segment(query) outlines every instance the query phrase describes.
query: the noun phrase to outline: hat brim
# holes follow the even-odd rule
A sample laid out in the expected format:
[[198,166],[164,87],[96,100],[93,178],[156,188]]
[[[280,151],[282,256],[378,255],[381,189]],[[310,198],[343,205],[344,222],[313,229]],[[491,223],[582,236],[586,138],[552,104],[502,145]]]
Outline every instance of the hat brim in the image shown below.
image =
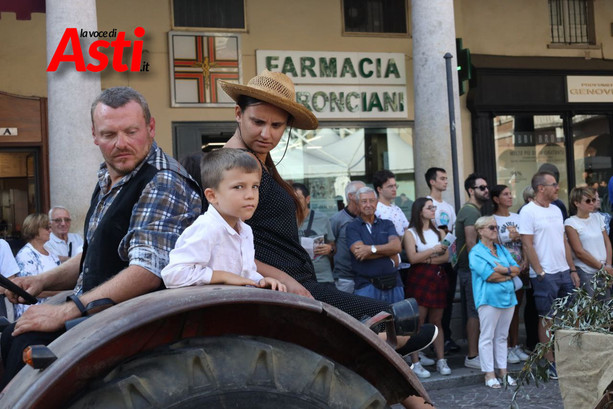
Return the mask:
[[287,99],[281,98],[277,95],[271,93],[248,85],[244,85],[225,81],[221,81],[221,86],[225,93],[236,102],[238,102],[238,98],[242,95],[248,96],[270,104],[282,109],[289,113],[294,119],[291,125],[296,128],[308,130],[316,129],[318,126],[318,121],[314,114],[301,104]]

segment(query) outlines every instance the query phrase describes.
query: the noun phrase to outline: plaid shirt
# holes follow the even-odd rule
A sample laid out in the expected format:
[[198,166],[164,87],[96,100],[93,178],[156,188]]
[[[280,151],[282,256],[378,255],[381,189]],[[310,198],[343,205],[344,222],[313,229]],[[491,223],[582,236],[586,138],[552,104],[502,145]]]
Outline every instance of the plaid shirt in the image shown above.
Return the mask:
[[[122,260],[129,260],[129,264],[141,266],[159,277],[161,271],[168,263],[170,250],[172,250],[178,237],[201,213],[202,203],[198,193],[185,181],[190,177],[176,160],[166,155],[154,142],[147,158],[129,174],[111,187],[111,180],[106,163],[102,164],[98,172],[98,182],[101,189],[96,207],[93,212],[88,225],[87,241],[91,241],[98,225],[123,186],[136,175],[145,162],[160,170],[145,187],[138,202],[133,209],[128,231],[119,245],[118,253]],[[81,279],[76,290],[78,294],[82,293],[80,286]]]

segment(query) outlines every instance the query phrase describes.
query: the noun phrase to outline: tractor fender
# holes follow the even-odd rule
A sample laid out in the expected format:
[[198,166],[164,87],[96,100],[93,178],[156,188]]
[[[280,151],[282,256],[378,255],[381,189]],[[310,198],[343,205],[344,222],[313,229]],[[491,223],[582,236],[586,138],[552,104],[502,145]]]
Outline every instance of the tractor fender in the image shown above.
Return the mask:
[[339,363],[353,371],[377,388],[391,405],[410,395],[419,395],[430,401],[427,393],[408,365],[394,350],[363,324],[341,311],[327,304],[298,295],[246,287],[212,285],[158,291],[128,300],[94,315],[65,333],[48,346],[58,359],[41,371],[27,366],[14,378],[0,394],[0,408],[61,408],[93,380],[104,376],[118,365],[135,356],[184,339],[233,335],[257,336],[270,338],[298,345]]

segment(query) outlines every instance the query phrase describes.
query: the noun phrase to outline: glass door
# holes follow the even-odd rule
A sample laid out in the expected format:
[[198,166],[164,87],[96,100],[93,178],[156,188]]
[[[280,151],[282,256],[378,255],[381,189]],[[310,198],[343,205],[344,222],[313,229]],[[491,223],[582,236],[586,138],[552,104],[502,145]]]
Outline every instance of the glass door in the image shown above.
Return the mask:
[[494,117],[493,122],[495,145],[497,183],[509,186],[514,198],[514,205],[511,211],[516,211],[523,203],[523,190],[530,185],[532,176],[539,171],[546,170],[556,174],[560,188],[559,197],[566,205],[568,196],[568,184],[565,141],[564,123],[561,115],[531,115],[502,115]]
[[29,214],[37,211],[38,205],[41,201],[38,183],[38,149],[20,150],[0,150],[0,238],[4,238],[12,245],[18,245],[21,235],[21,227],[24,219]]
[[610,211],[611,207],[609,202],[607,185],[613,173],[611,137],[610,132],[609,117],[602,115],[576,115],[572,117],[573,143],[575,170],[575,178],[577,185],[585,184],[597,190],[601,199],[603,211]]

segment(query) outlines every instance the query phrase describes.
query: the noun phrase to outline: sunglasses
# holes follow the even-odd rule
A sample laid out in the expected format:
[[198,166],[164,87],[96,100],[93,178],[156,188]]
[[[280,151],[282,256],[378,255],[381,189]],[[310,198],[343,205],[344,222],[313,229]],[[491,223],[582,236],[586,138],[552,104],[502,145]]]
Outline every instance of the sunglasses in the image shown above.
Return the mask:
[[599,199],[591,198],[586,198],[585,201],[586,205],[587,204],[597,203],[595,202]]
[[497,231],[499,229],[497,225],[491,225],[486,227],[491,231]]
[[490,187],[486,185],[482,185],[480,186],[474,186],[473,189],[478,189],[482,191],[488,190],[489,188]]
[[426,209],[428,210],[432,210],[430,211],[435,210],[437,209],[437,206],[427,206]]

